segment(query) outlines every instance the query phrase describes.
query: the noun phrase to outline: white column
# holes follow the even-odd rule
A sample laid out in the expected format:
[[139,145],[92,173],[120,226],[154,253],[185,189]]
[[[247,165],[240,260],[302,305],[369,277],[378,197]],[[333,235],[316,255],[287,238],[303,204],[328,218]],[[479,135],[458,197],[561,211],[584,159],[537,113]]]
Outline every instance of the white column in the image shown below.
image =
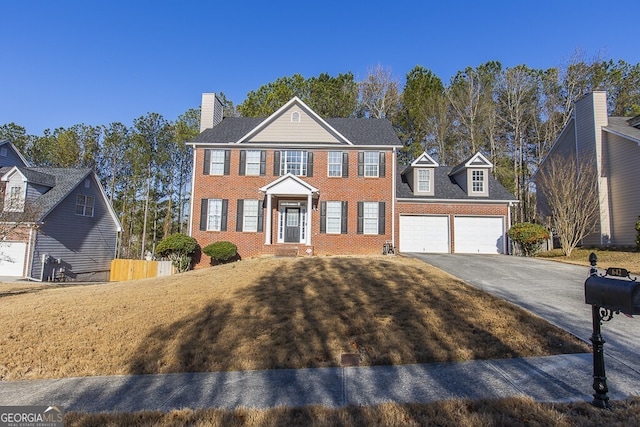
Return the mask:
[[266,217],[265,238],[265,245],[269,245],[271,242],[271,236],[272,230],[271,232],[272,224],[272,198],[271,194],[267,193],[267,208],[266,206],[267,213]]
[[311,244],[311,223],[312,201],[312,195],[313,194],[309,193],[307,199],[307,211],[306,232],[306,244],[309,245]]

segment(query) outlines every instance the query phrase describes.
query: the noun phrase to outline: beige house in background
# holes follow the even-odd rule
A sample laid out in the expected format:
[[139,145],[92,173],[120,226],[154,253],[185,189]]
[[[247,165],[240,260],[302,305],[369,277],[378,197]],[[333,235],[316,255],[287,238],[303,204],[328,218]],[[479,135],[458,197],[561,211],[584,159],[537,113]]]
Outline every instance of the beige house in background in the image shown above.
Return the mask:
[[[594,233],[583,240],[584,246],[635,246],[636,235],[635,224],[640,213],[640,116],[632,118],[624,117],[607,117],[607,94],[603,91],[597,91],[588,94],[575,103],[573,116],[562,131],[539,169],[541,172],[548,164],[549,159],[558,156],[575,158],[578,163],[582,159],[595,156],[598,175],[598,187],[600,206],[600,217]],[[543,218],[546,214],[539,199],[538,211]]]

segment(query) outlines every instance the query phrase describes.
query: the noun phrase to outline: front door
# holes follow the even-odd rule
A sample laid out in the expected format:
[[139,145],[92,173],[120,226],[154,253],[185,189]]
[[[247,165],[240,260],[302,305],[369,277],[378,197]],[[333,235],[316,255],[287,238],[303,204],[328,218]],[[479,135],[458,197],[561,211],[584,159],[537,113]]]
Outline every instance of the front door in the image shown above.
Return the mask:
[[285,210],[285,242],[292,243],[300,243],[300,207],[286,207]]

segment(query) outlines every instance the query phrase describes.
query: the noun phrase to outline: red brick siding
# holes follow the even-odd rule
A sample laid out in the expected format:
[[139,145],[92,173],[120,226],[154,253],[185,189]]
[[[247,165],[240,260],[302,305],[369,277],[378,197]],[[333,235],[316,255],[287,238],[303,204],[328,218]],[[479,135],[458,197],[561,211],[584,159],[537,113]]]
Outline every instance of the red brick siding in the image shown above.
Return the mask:
[[[314,151],[313,177],[300,177],[307,183],[319,189],[320,193],[319,200],[314,200],[311,215],[311,243],[314,254],[380,254],[385,240],[391,240],[393,165],[395,160],[391,151],[385,152],[385,178],[370,178],[358,177],[358,150],[349,150],[349,176],[345,178],[339,177],[328,177],[328,151]],[[239,149],[231,150],[230,175],[226,176],[203,175],[204,149],[198,148],[196,152],[192,226],[192,235],[202,247],[219,240],[228,240],[237,245],[240,256],[244,258],[274,252],[274,247],[265,246],[265,232],[236,232],[237,199],[261,199],[265,196],[258,189],[280,178],[273,175],[274,149],[268,149],[266,160],[266,176],[239,176]],[[320,216],[319,205],[320,201],[348,201],[348,235],[320,234]],[[359,201],[376,202],[385,202],[385,235],[357,235],[357,205]],[[228,199],[227,232],[199,231],[201,203],[202,198],[213,198]],[[277,244],[277,197],[272,199],[272,243]],[[207,266],[210,260],[204,254],[197,267]],[[299,253],[304,253],[306,246],[298,243]],[[344,147],[336,147],[335,151],[342,151]],[[267,217],[265,200],[265,222]]]

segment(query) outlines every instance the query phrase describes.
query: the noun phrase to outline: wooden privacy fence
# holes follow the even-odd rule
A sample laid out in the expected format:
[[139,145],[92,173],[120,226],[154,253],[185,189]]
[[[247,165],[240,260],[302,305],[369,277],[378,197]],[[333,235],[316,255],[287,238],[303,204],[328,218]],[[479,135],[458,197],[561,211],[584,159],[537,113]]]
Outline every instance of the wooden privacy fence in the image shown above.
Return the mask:
[[123,281],[158,277],[170,275],[174,273],[173,267],[170,261],[152,261],[125,259],[115,259],[111,261],[110,276],[110,281]]

